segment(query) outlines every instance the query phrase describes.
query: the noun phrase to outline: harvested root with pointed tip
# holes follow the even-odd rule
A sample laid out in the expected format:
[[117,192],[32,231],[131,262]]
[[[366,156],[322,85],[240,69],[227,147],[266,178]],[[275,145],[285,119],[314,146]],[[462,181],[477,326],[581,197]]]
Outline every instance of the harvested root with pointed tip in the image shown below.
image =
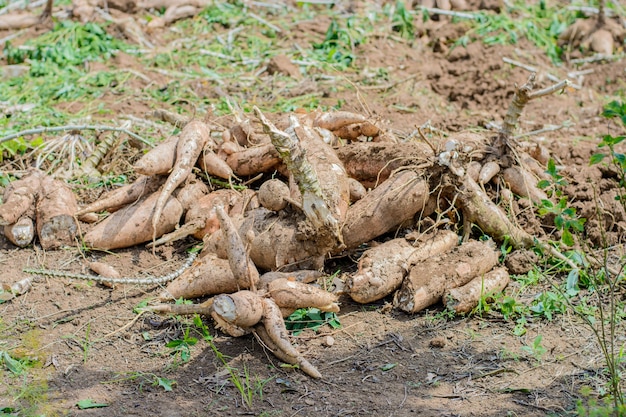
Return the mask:
[[163,141],[143,155],[133,166],[135,172],[146,176],[165,174],[169,173],[174,165],[176,160],[177,151],[177,147],[180,137],[178,136],[171,136]]
[[413,246],[403,238],[391,240],[367,250],[360,259],[358,265],[358,271],[348,281],[348,293],[353,300],[360,303],[369,303],[383,298],[392,293],[399,288],[411,267],[415,264],[449,251],[458,244],[459,238],[453,231],[439,231]]
[[[89,268],[97,274],[103,277],[110,278],[121,278],[121,274],[112,266],[103,262],[94,261],[89,263]],[[109,283],[111,282],[102,281],[102,285],[107,286],[105,287],[113,288],[114,284]]]
[[462,181],[455,192],[455,196],[459,205],[463,212],[464,220],[467,223],[474,223],[480,227],[483,232],[499,242],[503,242],[505,238],[509,238],[509,243],[515,248],[529,248],[533,246],[535,241],[531,235],[516,225],[508,218],[503,210],[492,202],[488,196],[474,180],[466,175],[462,177]]
[[530,199],[533,203],[538,205],[541,204],[542,200],[548,200],[547,194],[542,190],[537,187],[538,179],[533,176],[530,172],[519,166],[513,166],[504,170],[502,177],[505,183],[512,192],[522,197]]
[[260,276],[259,285],[259,290],[266,290],[271,282],[278,279],[286,279],[306,284],[314,282],[319,278],[323,276],[322,272],[315,270],[301,270],[299,271],[290,272],[270,271],[265,273]]
[[233,169],[229,166],[227,162],[219,156],[212,150],[205,147],[197,162],[198,167],[204,172],[212,176],[228,180],[232,178],[234,175]]
[[220,225],[221,230],[225,237],[227,242],[227,249],[229,264],[236,280],[238,284],[241,288],[249,288],[254,291],[257,287],[259,279],[259,274],[255,265],[250,259],[243,242],[235,226],[230,218],[226,213],[222,206],[217,206],[215,209]]
[[206,235],[210,235],[219,230],[220,224],[214,209],[219,205],[223,205],[230,215],[239,215],[243,213],[249,204],[253,209],[257,205],[254,201],[254,192],[240,192],[230,189],[220,189],[205,195],[195,201],[188,210],[185,215],[184,224],[172,232],[164,235],[153,243],[147,245],[147,247],[158,246],[176,241],[192,235],[197,239],[203,239]]
[[337,130],[349,125],[366,122],[368,120],[362,115],[346,111],[336,111],[332,112],[322,112],[316,115],[314,113],[313,126],[316,127],[320,127],[332,131]]
[[160,221],[156,225],[156,232],[152,231],[152,218],[159,195],[157,192],[150,195],[142,197],[134,204],[129,205],[113,213],[92,228],[83,238],[86,245],[91,248],[106,250],[130,247],[151,240],[153,236],[171,232],[176,227],[183,213],[183,208],[180,202],[172,196],[169,197],[161,211]]
[[351,140],[355,140],[361,136],[371,137],[375,137],[379,135],[380,129],[368,120],[362,115],[346,111],[337,111],[333,112],[325,112],[315,115],[311,125],[329,130],[339,138]]
[[262,329],[258,324],[255,328],[257,335],[278,358],[289,364],[298,365],[300,369],[308,375],[314,378],[322,378],[321,374],[290,342],[288,333],[286,329],[282,314],[280,309],[272,299],[268,298],[263,298],[264,315],[262,321]]
[[157,210],[158,199],[162,196],[158,191],[148,196],[141,197],[136,203],[128,205],[112,214],[92,228],[84,237],[84,242],[91,248],[107,250],[129,247],[152,240],[157,236],[172,232],[178,224],[183,213],[188,207],[198,201],[207,191],[207,186],[192,175],[187,178],[187,183],[167,199],[155,231],[151,230],[153,215]]
[[480,170],[478,178],[478,183],[483,185],[489,183],[500,171],[500,166],[496,161],[491,161],[484,164]]
[[498,254],[488,243],[476,241],[469,241],[439,257],[429,259],[414,266],[411,270],[408,278],[404,280],[402,287],[396,294],[394,298],[394,306],[409,313],[416,313],[440,301],[446,289],[454,288],[464,285],[475,277],[491,270],[498,263]]
[[206,143],[210,140],[210,132],[208,127],[202,122],[197,120],[193,120],[184,127],[177,144],[176,151],[176,160],[171,172],[166,181],[161,189],[155,204],[151,222],[152,228],[152,241],[164,233],[158,233],[158,229],[161,224],[161,217],[165,206],[175,189],[185,181],[191,172]]
[[236,292],[240,287],[232,272],[228,260],[219,258],[213,254],[208,254],[195,260],[191,267],[186,270],[177,278],[168,284],[164,291],[159,295],[158,299],[162,301],[179,299],[180,298],[191,299],[205,296]]
[[160,186],[164,183],[166,177],[162,176],[149,176],[141,175],[133,183],[125,185],[119,188],[105,194],[100,198],[92,203],[77,211],[76,215],[80,218],[85,215],[92,213],[96,213],[104,211],[113,212],[126,205],[136,202],[143,197],[151,194],[158,190]]
[[226,157],[226,162],[235,174],[239,176],[251,176],[261,173],[270,172],[277,169],[281,162],[281,160],[273,144],[269,143],[265,143],[257,146],[250,147],[230,154]]
[[274,280],[268,284],[268,290],[269,294],[279,307],[283,308],[294,309],[314,307],[326,312],[339,312],[339,306],[337,303],[337,297],[333,294],[320,288],[307,284],[293,280],[283,278]]
[[478,304],[482,298],[494,295],[501,292],[509,284],[509,275],[506,268],[497,268],[483,275],[479,275],[463,286],[446,290],[443,296],[444,303],[447,309],[455,311],[458,314],[465,314],[471,312]]

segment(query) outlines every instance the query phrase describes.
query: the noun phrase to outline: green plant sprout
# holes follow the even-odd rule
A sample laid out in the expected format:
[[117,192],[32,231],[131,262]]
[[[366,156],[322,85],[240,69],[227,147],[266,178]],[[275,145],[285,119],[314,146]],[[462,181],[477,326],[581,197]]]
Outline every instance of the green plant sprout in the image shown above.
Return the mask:
[[526,345],[527,346],[522,346],[521,350],[526,353],[532,356],[539,362],[540,362],[543,356],[546,352],[546,348],[542,346],[541,341],[542,343],[542,335],[537,335],[533,341],[532,346]]
[[288,330],[292,331],[293,335],[298,335],[305,329],[309,329],[316,331],[325,324],[328,324],[331,328],[336,329],[341,326],[336,313],[330,312],[323,312],[316,308],[310,308],[306,309],[298,309],[285,320],[285,324]]
[[267,383],[271,381],[274,377],[263,379],[258,376],[252,376],[246,364],[244,362],[242,374],[235,368],[230,365],[227,357],[216,347],[210,334],[208,328],[199,315],[193,315],[193,323],[200,332],[203,338],[208,344],[218,359],[229,373],[229,380],[233,384],[240,394],[242,400],[248,408],[252,408],[253,402],[256,395],[262,400],[263,398],[263,389]]
[[573,24],[577,16],[576,12],[563,7],[555,3],[550,5],[546,0],[540,0],[538,4],[519,1],[507,3],[502,11],[498,14],[482,13],[476,13],[475,18],[470,22],[473,27],[458,40],[457,44],[464,46],[475,40],[480,40],[488,45],[501,44],[516,45],[521,38],[525,37],[538,48],[546,52],[547,56],[555,63],[561,62],[562,49],[558,44],[558,37],[569,25]]
[[[565,184],[552,163],[548,168],[548,172],[552,178],[552,183],[539,183],[544,188],[551,188],[553,195],[559,197],[559,203],[555,205],[544,201],[540,208],[540,214],[554,216],[555,229],[562,231],[561,243],[571,247],[575,245],[579,248],[568,253],[569,259],[578,267],[570,270],[564,284],[558,283],[547,274],[545,276],[550,280],[555,292],[549,292],[531,309],[536,313],[546,314],[550,311],[564,312],[566,308],[577,315],[591,329],[602,352],[605,361],[609,396],[612,403],[609,415],[620,416],[625,407],[625,399],[622,387],[622,376],[625,363],[624,349],[618,342],[618,328],[625,317],[625,306],[620,294],[620,284],[624,282],[624,268],[626,264],[622,256],[616,268],[610,261],[612,249],[607,240],[602,208],[596,196],[596,211],[603,242],[600,250],[591,247],[583,234],[585,219],[580,218],[567,199],[562,196],[562,189]],[[594,154],[590,159],[590,165],[606,163],[613,168],[619,181],[620,193],[616,198],[626,209],[626,156],[618,151],[616,146],[624,140],[626,136],[608,134],[603,136],[597,147],[608,149],[608,152]],[[621,122],[623,131],[626,127],[626,105],[613,101],[605,106],[602,115],[608,119],[618,118]],[[587,292],[583,294],[579,289],[586,286]]]

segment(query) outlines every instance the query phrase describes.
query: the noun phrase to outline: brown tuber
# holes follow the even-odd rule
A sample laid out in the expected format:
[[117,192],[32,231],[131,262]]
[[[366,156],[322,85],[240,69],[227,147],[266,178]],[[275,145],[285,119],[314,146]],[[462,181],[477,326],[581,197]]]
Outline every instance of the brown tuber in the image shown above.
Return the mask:
[[446,290],[443,296],[443,300],[447,309],[455,311],[458,314],[465,314],[471,312],[478,304],[481,298],[501,292],[509,284],[509,275],[506,269],[501,267],[493,270],[483,275],[479,275],[463,286]]
[[415,214],[423,210],[429,197],[429,188],[425,180],[415,171],[406,170],[398,173],[370,192],[363,198],[352,205],[348,210],[342,232],[345,246],[349,249],[354,248],[392,230],[403,222],[412,219]]
[[453,231],[440,231],[413,246],[403,238],[391,240],[367,250],[359,260],[357,273],[348,280],[349,296],[355,301],[361,303],[369,303],[383,298],[390,294],[400,287],[407,273],[414,264],[446,252],[458,244],[459,237]]
[[71,245],[75,244],[75,239],[78,229],[78,225],[75,217],[78,207],[75,195],[69,187],[63,182],[48,177],[44,177],[41,182],[42,192],[37,202],[36,211],[36,226],[39,242],[44,249],[51,249],[58,248],[64,245]]
[[498,254],[488,243],[476,241],[470,241],[439,257],[429,259],[416,265],[411,269],[408,279],[404,280],[402,287],[396,294],[394,298],[394,306],[410,313],[415,313],[440,301],[444,293],[447,289],[459,287],[470,281],[475,277],[491,270],[498,263]]
[[287,201],[290,197],[289,187],[283,182],[277,179],[271,179],[264,182],[259,189],[258,194],[258,199],[261,206],[273,211],[279,211],[283,209],[287,206]]

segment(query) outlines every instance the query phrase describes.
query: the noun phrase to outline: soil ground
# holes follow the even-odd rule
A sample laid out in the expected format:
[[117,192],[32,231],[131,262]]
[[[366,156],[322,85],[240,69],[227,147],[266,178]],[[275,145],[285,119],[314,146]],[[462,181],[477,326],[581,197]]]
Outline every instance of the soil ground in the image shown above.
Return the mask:
[[[389,300],[362,306],[342,298],[339,329],[324,327],[318,332],[306,331],[292,340],[325,377],[316,381],[293,369],[285,368],[250,335],[238,338],[224,336],[205,318],[216,348],[225,355],[228,366],[251,386],[252,405],[246,405],[225,367],[188,318],[134,314],[133,308],[158,294],[162,288],[121,285],[111,288],[72,279],[37,277],[28,293],[0,305],[0,350],[18,352],[39,362],[26,377],[15,377],[5,370],[0,376],[0,406],[22,411],[19,415],[120,416],[226,416],[247,415],[286,416],[518,416],[575,415],[575,405],[583,386],[602,389],[603,357],[590,331],[569,313],[555,315],[552,321],[530,318],[524,336],[514,336],[515,323],[494,312],[481,316],[451,317],[439,305],[413,316],[389,309]],[[426,123],[451,134],[464,130],[481,130],[489,123],[501,123],[515,88],[527,81],[528,70],[502,62],[507,57],[538,68],[538,88],[549,87],[548,73],[562,80],[572,71],[591,70],[573,79],[581,87],[529,103],[519,129],[524,132],[571,120],[571,125],[538,138],[552,151],[572,185],[585,183],[589,157],[595,152],[599,136],[610,133],[607,121],[599,115],[609,100],[623,98],[626,87],[626,60],[592,62],[581,67],[552,64],[543,52],[523,39],[516,45],[487,46],[480,42],[452,48],[452,42],[467,29],[463,22],[443,21],[423,23],[422,34],[409,42],[384,30],[355,47],[353,69],[345,73],[305,73],[296,79],[258,71],[249,73],[252,80],[225,79],[220,85],[145,69],[137,58],[123,53],[91,70],[128,68],[147,75],[148,81],[137,78],[121,98],[114,90],[97,99],[112,115],[132,115],[142,118],[146,110],[169,105],[143,100],[146,89],[166,88],[173,82],[187,83],[199,98],[210,101],[223,94],[263,107],[276,95],[297,97],[313,93],[322,107],[342,104],[341,109],[370,115],[386,127],[405,135]],[[27,277],[22,268],[37,267],[86,273],[86,261],[96,259],[112,264],[125,276],[163,275],[182,265],[191,240],[155,253],[140,247],[106,253],[82,253],[76,248],[45,252],[36,246],[18,250],[0,236],[0,282],[9,284]],[[309,19],[288,23],[275,48],[284,51],[322,41],[330,20],[327,10]],[[166,52],[176,41],[192,34],[167,27],[150,35],[157,51]],[[188,329],[199,341],[190,348],[190,358],[186,363],[165,344],[181,338]],[[516,293],[519,286],[514,280],[506,291],[527,302],[550,285],[544,282],[523,294]],[[341,266],[347,274],[353,264],[345,259],[327,262],[329,272]],[[78,410],[76,402],[89,399],[108,407]],[[58,104],[64,110],[85,105],[78,101]],[[367,8],[356,1],[355,10],[336,10],[337,16]],[[544,351],[529,350],[539,334]],[[27,39],[37,36],[37,29],[26,30],[21,36]],[[166,379],[173,382],[171,392],[157,383]],[[378,72],[385,72],[386,82],[371,79]],[[82,191],[83,200],[96,198]],[[621,243],[621,233],[615,232],[616,243]],[[226,37],[229,28],[215,33]]]

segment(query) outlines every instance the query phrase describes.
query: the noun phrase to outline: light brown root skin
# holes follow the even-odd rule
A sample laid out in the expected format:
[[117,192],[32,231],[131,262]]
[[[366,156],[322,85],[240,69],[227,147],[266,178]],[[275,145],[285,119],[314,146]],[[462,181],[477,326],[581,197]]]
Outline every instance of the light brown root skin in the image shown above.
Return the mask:
[[238,283],[235,279],[230,267],[228,260],[218,258],[213,254],[209,254],[196,260],[189,269],[185,270],[182,274],[168,285],[165,290],[158,298],[162,301],[181,298],[190,299],[211,295],[226,293],[233,293],[239,289]]
[[48,177],[44,177],[41,182],[42,192],[38,199],[37,206],[36,230],[39,238],[39,242],[44,249],[51,249],[60,247],[64,245],[70,246],[75,244],[75,240],[78,230],[78,225],[75,217],[78,207],[75,195],[69,187],[63,182]]
[[314,116],[312,126],[323,128],[332,131],[337,130],[352,124],[366,122],[366,118],[360,114],[344,111],[336,111],[334,112],[323,112],[318,114],[314,114],[306,117]]
[[440,301],[446,289],[455,288],[465,284],[475,277],[491,270],[498,263],[498,253],[485,242],[470,241],[439,257],[429,259],[414,266],[411,270],[408,278],[404,280],[402,287],[396,294],[394,298],[394,306],[410,313],[416,313],[431,305]]
[[13,224],[4,226],[4,235],[10,242],[19,247],[23,248],[29,245],[33,241],[35,234],[35,228],[33,221],[30,217],[23,217]]
[[522,197],[530,199],[533,203],[537,205],[541,204],[542,200],[548,200],[547,194],[536,186],[539,180],[536,178],[529,172],[523,168],[518,166],[514,166],[508,168],[503,171],[502,178],[512,192]]
[[217,295],[213,300],[213,312],[223,320],[235,326],[243,328],[248,328],[253,326],[260,322],[263,316],[263,306],[262,297],[256,293],[247,290],[243,290],[232,294],[225,294]]
[[375,189],[371,191],[362,199],[350,206],[342,232],[345,246],[349,249],[354,248],[383,234],[390,231],[403,222],[413,218],[415,214],[423,210],[429,196],[428,184],[416,172],[407,170],[397,174]]
[[283,278],[279,278],[269,283],[268,288],[269,295],[276,303],[280,308],[294,309],[314,307],[326,312],[339,312],[339,307],[337,303],[337,297],[333,294],[311,285]]
[[113,212],[118,210],[125,205],[137,202],[140,198],[153,193],[158,190],[160,186],[164,183],[166,177],[162,176],[139,176],[132,184],[128,184],[122,187],[104,194],[101,198],[81,209],[77,211],[76,216],[82,216],[91,213],[96,213],[104,211]]
[[268,172],[276,169],[281,162],[281,160],[274,146],[270,143],[266,143],[255,147],[251,147],[228,155],[226,162],[235,174],[239,176],[251,176],[260,173]]
[[206,147],[205,148],[197,163],[198,167],[204,172],[212,176],[228,180],[234,176],[234,172],[224,159],[220,158],[216,153]]
[[193,120],[186,125],[182,132],[177,144],[176,153],[176,161],[168,178],[162,187],[155,205],[155,209],[152,218],[152,230],[153,232],[152,241],[164,233],[157,234],[157,229],[164,208],[168,199],[177,187],[184,182],[191,172],[206,143],[210,140],[210,132],[207,126],[202,122],[197,120]]
[[35,170],[22,178],[11,183],[6,189],[3,196],[3,204],[0,205],[0,225],[4,226],[14,224],[22,217],[25,216],[33,218],[35,213],[35,207],[36,201],[41,191],[41,182],[44,176],[41,171]]
[[149,176],[153,175],[166,174],[170,172],[174,165],[176,160],[177,145],[179,140],[179,136],[171,136],[160,143],[145,154],[133,166],[136,173]]
[[289,188],[285,183],[278,179],[271,179],[264,182],[259,189],[258,194],[259,203],[268,210],[277,211],[284,209],[287,205],[287,201],[290,197],[290,192]]
[[275,352],[276,356],[282,359],[286,358],[293,359],[294,362],[287,363],[297,364],[303,372],[314,378],[321,378],[322,376],[318,370],[299,353],[295,347],[291,345],[288,333],[286,329],[281,311],[274,301],[268,298],[263,298],[264,316],[262,322],[268,338],[276,348]]
[[455,311],[458,314],[465,314],[471,312],[478,304],[482,297],[494,295],[502,291],[509,284],[509,275],[506,268],[497,268],[483,275],[479,275],[463,286],[446,290],[443,296],[443,300],[447,309]]
[[[155,193],[147,197],[143,197],[136,203],[115,212],[93,228],[84,237],[85,243],[92,248],[105,250],[123,248],[150,241],[153,236],[151,221],[152,214],[159,194]],[[183,213],[183,207],[177,199],[170,197],[166,203],[156,229],[156,235],[160,236],[173,230],[178,223]]]
[[217,206],[215,210],[219,221],[221,230],[225,237],[227,242],[227,252],[230,267],[236,280],[241,288],[247,288],[256,289],[259,281],[259,274],[255,265],[250,259],[243,242],[235,226],[230,218],[226,213],[222,206]]
[[401,286],[403,280],[411,266],[432,257],[446,252],[458,244],[459,239],[455,232],[448,231],[440,231],[435,235],[413,246],[404,239],[395,239],[384,243],[366,251],[359,261],[359,271],[348,281],[349,295],[355,301],[361,303],[369,303],[383,298],[390,294]]
[[16,30],[23,29],[31,27],[40,23],[40,17],[30,14],[8,14],[6,15],[0,16],[0,30]]
[[487,184],[494,177],[499,173],[500,169],[500,165],[495,161],[491,161],[484,164],[481,169],[478,178],[478,183],[483,184]]
[[491,201],[491,200],[476,182],[466,175],[462,178],[458,194],[454,191],[457,198],[457,202],[463,210],[464,220],[469,223],[474,223],[478,225],[484,233],[501,242],[507,237],[514,248],[529,248],[533,246],[535,242],[532,236],[511,222],[503,211]]
[[[89,263],[89,268],[97,274],[104,277],[111,278],[121,278],[121,274],[114,268],[106,263],[94,261]],[[115,285],[104,281],[101,284],[112,289]]]
[[259,285],[259,290],[266,290],[271,282],[278,279],[285,279],[294,280],[303,283],[311,283],[315,281],[323,275],[321,272],[314,270],[301,270],[290,273],[286,272],[272,271],[264,273],[260,278]]

